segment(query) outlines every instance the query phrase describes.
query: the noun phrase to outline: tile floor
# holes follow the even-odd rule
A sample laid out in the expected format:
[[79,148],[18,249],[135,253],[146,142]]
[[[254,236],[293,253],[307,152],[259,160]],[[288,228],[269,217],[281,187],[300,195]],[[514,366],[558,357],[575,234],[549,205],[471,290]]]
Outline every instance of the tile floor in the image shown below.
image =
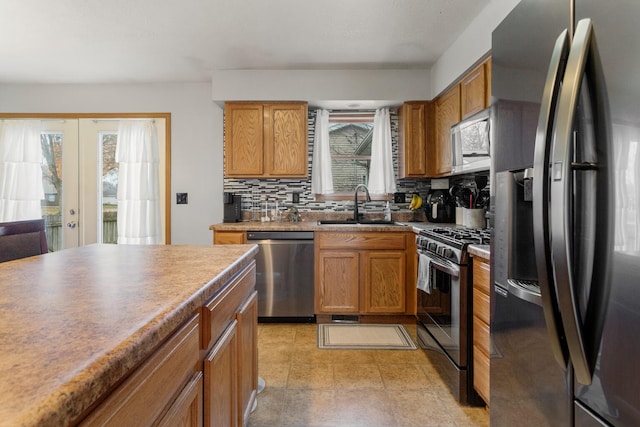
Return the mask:
[[[259,395],[257,407],[249,419],[248,425],[252,427],[370,427],[489,426],[488,414],[485,409],[460,406],[453,398],[422,350],[321,350],[316,347],[316,324],[258,324],[259,374],[266,382],[266,389]],[[415,339],[415,325],[405,325],[409,331]]]

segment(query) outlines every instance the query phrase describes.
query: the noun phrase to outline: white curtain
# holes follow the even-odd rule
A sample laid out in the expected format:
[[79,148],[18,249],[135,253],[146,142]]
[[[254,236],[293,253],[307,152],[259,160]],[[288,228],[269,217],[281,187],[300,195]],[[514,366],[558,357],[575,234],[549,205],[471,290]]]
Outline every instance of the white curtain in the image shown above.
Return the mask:
[[41,122],[38,120],[5,120],[0,137],[0,222],[35,219],[42,218],[41,207],[41,200],[45,198],[42,179]]
[[116,160],[119,164],[119,170],[117,194],[118,204],[117,218],[118,232],[118,244],[157,244],[162,243],[162,236],[160,212],[158,139],[155,124],[152,120],[122,120],[119,125],[116,153]]
[[381,194],[394,193],[396,190],[396,185],[393,164],[390,121],[389,108],[383,108],[377,109],[374,118],[374,123],[371,156],[371,161],[368,185],[369,192],[373,194]]
[[316,122],[314,136],[314,150],[312,164],[312,176],[311,191],[315,194],[328,194],[334,192],[331,164],[332,164],[330,149],[329,128],[329,113],[327,110],[317,109]]

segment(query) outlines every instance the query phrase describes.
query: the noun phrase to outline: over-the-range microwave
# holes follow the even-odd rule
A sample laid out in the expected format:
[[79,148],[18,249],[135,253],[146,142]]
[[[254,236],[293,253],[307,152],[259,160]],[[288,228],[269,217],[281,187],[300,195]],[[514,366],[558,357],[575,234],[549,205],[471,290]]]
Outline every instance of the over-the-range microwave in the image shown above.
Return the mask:
[[452,174],[458,174],[483,171],[488,171],[490,167],[490,108],[487,108],[465,119],[451,128]]

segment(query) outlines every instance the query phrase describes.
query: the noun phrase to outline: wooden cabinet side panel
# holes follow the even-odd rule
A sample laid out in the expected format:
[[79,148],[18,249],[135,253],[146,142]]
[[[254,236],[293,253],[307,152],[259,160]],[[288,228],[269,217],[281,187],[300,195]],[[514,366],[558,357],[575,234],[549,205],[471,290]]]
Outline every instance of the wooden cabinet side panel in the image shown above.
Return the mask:
[[246,243],[246,232],[242,231],[213,231],[213,244],[242,244]]
[[308,130],[307,103],[292,103],[290,104],[270,104],[265,109],[265,154],[268,175],[277,176],[285,176],[306,177],[308,173]]
[[315,290],[315,313],[357,313],[359,309],[359,256],[357,251],[318,251],[316,257]]
[[406,288],[405,284],[406,276],[406,255],[404,251],[372,251],[362,253],[363,263],[364,312],[369,313],[404,313],[406,309]]
[[244,103],[226,103],[225,108],[225,176],[237,177],[262,175],[265,171],[264,164],[264,135],[263,108],[262,104]]
[[485,62],[485,106],[488,107],[491,105],[491,79],[492,65],[491,58],[488,58]]
[[238,418],[237,367],[237,324],[235,320],[227,329],[204,360],[204,422],[206,426],[222,426],[237,427]]
[[257,333],[258,304],[257,291],[254,291],[237,313],[238,329],[239,333],[238,346],[238,407],[239,425],[244,425],[250,414],[252,406],[257,395],[258,382]]
[[452,165],[451,152],[451,141],[450,130],[452,126],[461,121],[460,96],[460,85],[458,84],[451,88],[436,100],[435,125],[436,136],[435,151],[436,159],[435,171],[436,175],[443,175],[451,172]]

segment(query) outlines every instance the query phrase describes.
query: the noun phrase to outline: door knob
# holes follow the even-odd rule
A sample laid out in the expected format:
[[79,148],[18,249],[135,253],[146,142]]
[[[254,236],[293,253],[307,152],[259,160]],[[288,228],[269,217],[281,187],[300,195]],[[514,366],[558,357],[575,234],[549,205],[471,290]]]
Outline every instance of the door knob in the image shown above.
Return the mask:
[[76,226],[76,222],[74,221],[71,221],[67,222],[66,226],[69,228],[74,229]]

